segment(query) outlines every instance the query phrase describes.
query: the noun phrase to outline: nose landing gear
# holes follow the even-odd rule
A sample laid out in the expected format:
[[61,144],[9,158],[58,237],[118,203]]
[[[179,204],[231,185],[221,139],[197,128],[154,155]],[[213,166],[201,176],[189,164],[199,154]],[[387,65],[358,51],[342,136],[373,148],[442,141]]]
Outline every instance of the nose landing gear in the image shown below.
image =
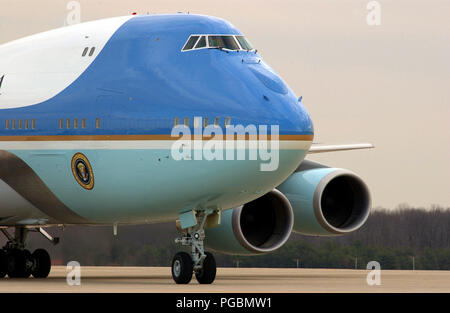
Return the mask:
[[197,222],[195,226],[187,228],[183,233],[182,237],[176,239],[175,242],[187,246],[191,246],[192,250],[191,255],[185,252],[178,252],[174,257],[172,261],[172,276],[174,281],[178,284],[187,284],[191,281],[193,273],[200,284],[210,284],[214,282],[216,274],[216,263],[213,255],[209,252],[204,252],[205,226],[208,216],[212,214],[217,214],[217,211],[202,211],[196,213]]

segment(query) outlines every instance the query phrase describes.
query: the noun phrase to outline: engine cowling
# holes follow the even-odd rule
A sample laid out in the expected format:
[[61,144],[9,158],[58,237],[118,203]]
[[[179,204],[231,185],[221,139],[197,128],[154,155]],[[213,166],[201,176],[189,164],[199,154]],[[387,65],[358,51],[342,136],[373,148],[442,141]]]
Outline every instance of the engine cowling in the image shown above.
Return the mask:
[[208,247],[216,251],[231,254],[249,255],[267,253],[275,250],[282,246],[288,239],[292,231],[294,220],[294,215],[293,210],[288,200],[279,190],[274,190],[242,206],[222,212],[221,225],[206,230],[206,237],[205,242]]
[[294,227],[292,231],[307,235],[342,235],[359,229],[365,222],[369,216],[371,205],[371,199],[369,189],[362,179],[352,172],[344,169],[330,168],[314,162],[305,160],[299,168],[287,180],[277,187],[289,200],[294,212]]

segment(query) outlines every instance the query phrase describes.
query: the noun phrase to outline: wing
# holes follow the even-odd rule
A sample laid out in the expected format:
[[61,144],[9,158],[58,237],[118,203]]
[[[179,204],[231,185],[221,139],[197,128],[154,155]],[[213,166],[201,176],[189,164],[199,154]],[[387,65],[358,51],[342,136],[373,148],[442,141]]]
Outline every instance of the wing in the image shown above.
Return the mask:
[[374,148],[374,145],[367,143],[345,144],[329,145],[313,143],[309,150],[308,154],[323,153],[327,152],[340,151],[344,151],[362,149],[369,149]]

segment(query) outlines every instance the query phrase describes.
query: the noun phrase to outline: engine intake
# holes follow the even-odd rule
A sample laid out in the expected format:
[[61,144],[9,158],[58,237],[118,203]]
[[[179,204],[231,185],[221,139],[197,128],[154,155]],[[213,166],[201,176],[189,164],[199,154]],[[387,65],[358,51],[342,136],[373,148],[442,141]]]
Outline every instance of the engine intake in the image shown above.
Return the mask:
[[275,250],[282,246],[288,239],[291,233],[294,222],[294,216],[292,208],[288,200],[279,190],[274,190],[242,206],[222,212],[222,223],[217,227],[206,230],[206,245],[217,251],[232,254],[258,254],[270,252]]
[[322,226],[331,232],[338,234],[342,234],[354,231],[361,227],[368,217],[370,210],[370,195],[367,187],[363,181],[357,176],[351,172],[344,170],[336,170],[323,178],[316,189],[314,196],[313,203],[315,214]]
[[294,211],[294,231],[300,233],[310,235],[339,235],[348,233],[359,229],[365,222],[369,216],[371,204],[371,199],[369,190],[366,184],[357,175],[350,171],[343,169],[329,168],[314,162],[307,161],[301,167],[284,182],[278,188],[290,201]]

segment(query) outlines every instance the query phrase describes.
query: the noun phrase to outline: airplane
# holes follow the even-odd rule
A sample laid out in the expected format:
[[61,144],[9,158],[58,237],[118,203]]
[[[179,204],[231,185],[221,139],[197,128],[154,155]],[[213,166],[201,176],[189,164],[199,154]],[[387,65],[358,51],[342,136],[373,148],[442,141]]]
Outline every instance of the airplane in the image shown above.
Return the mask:
[[178,284],[187,284],[195,277],[200,284],[212,284],[216,276],[216,264],[213,254],[205,249],[238,255],[255,255],[274,251],[282,246],[293,232],[317,236],[343,235],[359,229],[368,218],[371,207],[371,192],[362,179],[350,170],[330,167],[305,159],[308,154],[372,148],[372,144],[325,145],[313,143],[314,126],[303,102],[266,62],[243,34],[227,20],[210,16],[180,13],[123,16],[82,23],[44,32],[0,45],[0,229],[8,241],[0,252],[0,276],[47,278],[51,269],[51,258],[45,249],[37,249],[32,253],[25,248],[29,232],[38,232],[54,244],[60,241],[45,230],[49,226],[86,225],[111,225],[115,235],[119,225],[146,224],[173,221],[180,232],[177,243],[192,250],[178,253],[172,259],[172,278]]

